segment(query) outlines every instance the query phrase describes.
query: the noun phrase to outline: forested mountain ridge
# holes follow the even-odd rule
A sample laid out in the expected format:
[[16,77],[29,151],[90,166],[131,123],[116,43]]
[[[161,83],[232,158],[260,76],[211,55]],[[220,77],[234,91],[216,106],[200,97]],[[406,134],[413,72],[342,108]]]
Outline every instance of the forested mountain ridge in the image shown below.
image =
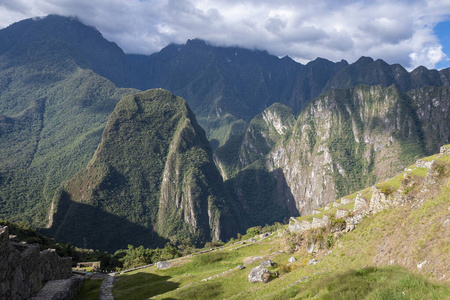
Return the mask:
[[225,218],[228,211],[222,179],[214,164],[210,147],[203,130],[197,123],[194,115],[183,100],[167,91],[156,89],[124,97],[118,104],[109,119],[103,134],[102,140],[87,167],[68,182],[54,197],[56,214],[50,231],[60,240],[65,240],[80,244],[87,241],[88,247],[97,249],[114,251],[137,242],[147,245],[162,246],[161,240],[176,236],[198,242],[209,240],[218,240],[226,236],[222,231],[231,233],[236,231],[236,224]]
[[[72,18],[49,16],[18,22],[0,31],[0,218],[45,227],[54,209],[67,209],[67,214],[55,215],[52,231],[59,238],[77,235],[77,243],[84,243],[81,231],[69,233],[63,215],[70,221],[82,202],[76,185],[84,180],[95,180],[100,199],[86,190],[85,199],[91,207],[102,208],[114,222],[142,234],[148,240],[135,239],[135,243],[159,244],[181,228],[182,235],[198,241],[228,236],[252,226],[281,221],[291,215],[308,212],[344,193],[349,193],[395,173],[418,157],[432,153],[440,146],[449,142],[449,69],[437,71],[420,67],[408,73],[403,67],[364,57],[351,64],[344,61],[335,63],[319,58],[303,66],[288,57],[279,58],[263,51],[229,47],[216,47],[195,38],[184,45],[171,45],[149,56],[125,54],[116,44],[106,41],[97,30]],[[108,147],[106,153],[122,153],[120,157],[133,157],[142,164],[126,166],[117,174],[113,155],[104,161],[93,155],[98,145],[105,150],[101,139],[108,119],[122,96],[138,92],[134,89],[164,88],[185,99],[197,120],[181,135],[202,149],[201,159],[192,165],[197,171],[182,179],[176,174],[184,174],[183,169],[171,169],[182,156],[167,149],[180,146],[186,139],[165,137],[172,146],[165,148],[167,160],[161,158],[155,174],[159,186],[149,192],[148,187],[134,177],[126,178],[128,169],[145,167],[148,158],[123,145],[139,142],[120,138]],[[218,214],[205,217],[206,206],[195,207],[192,214],[183,221],[178,214],[179,197],[187,178],[200,181],[191,184],[215,187],[203,193],[225,202],[215,201]],[[115,194],[116,186],[99,184],[118,177],[133,181],[134,195],[122,195],[132,203],[133,212],[118,207],[105,207],[103,200]],[[97,164],[93,175],[85,169],[91,158]],[[211,154],[225,181],[225,189],[218,172],[211,164]],[[201,136],[199,126],[204,128],[212,150]],[[102,238],[100,233],[92,233],[86,243]],[[105,249],[111,246],[107,237],[99,243]],[[157,206],[139,203],[138,199],[147,199]],[[166,222],[170,218],[176,218],[177,228]],[[160,174],[167,174],[169,181],[161,181]],[[57,207],[58,202],[72,205]],[[105,132],[115,132],[110,125]],[[223,219],[218,225],[210,221]]]
[[[90,69],[102,72],[107,68],[97,61],[98,57],[112,61],[120,49],[102,38],[98,32],[73,19],[55,16],[50,16],[44,19],[27,20],[15,24],[0,31],[0,189],[1,217],[16,221],[42,226],[46,225],[54,191],[64,180],[68,180],[88,162],[100,140],[107,118],[123,95],[134,92],[134,89],[119,89],[111,82]],[[89,47],[97,49],[89,51]]]

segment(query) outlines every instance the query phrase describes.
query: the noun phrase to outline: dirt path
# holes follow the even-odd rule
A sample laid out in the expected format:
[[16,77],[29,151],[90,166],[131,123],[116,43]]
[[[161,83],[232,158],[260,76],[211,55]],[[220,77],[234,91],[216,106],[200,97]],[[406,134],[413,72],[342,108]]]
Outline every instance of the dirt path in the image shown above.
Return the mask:
[[100,300],[114,300],[114,298],[112,294],[112,290],[114,281],[114,277],[113,275],[109,275],[104,279],[100,288]]

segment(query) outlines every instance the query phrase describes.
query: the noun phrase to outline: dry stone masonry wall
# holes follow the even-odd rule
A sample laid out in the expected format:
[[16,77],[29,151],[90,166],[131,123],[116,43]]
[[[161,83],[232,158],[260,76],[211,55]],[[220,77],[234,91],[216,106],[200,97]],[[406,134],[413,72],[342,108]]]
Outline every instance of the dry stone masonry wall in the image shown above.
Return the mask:
[[38,246],[10,242],[8,226],[0,228],[0,300],[7,300],[26,299],[32,296],[43,287],[43,283],[48,281],[69,278],[72,274],[71,268],[72,262],[72,258],[60,258],[53,249],[39,251]]

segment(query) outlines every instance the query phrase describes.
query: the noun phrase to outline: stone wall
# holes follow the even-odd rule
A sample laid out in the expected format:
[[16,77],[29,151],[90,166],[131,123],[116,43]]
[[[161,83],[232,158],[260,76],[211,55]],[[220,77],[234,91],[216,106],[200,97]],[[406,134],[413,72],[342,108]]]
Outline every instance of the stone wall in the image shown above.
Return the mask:
[[44,280],[46,281],[69,278],[72,274],[71,270],[72,258],[60,258],[53,249],[39,251],[39,246],[14,243],[9,240],[9,232],[8,227],[0,227],[0,300],[6,299],[10,300],[23,299],[29,298],[42,288]]
[[427,168],[427,169],[431,168],[432,164],[433,164],[434,160],[430,161],[426,161],[424,160],[420,159],[416,161],[416,167],[421,168]]
[[443,155],[450,155],[450,146],[442,146],[440,149],[440,154]]
[[358,195],[355,199],[354,211],[358,211],[362,210],[367,209],[368,206],[366,200]]

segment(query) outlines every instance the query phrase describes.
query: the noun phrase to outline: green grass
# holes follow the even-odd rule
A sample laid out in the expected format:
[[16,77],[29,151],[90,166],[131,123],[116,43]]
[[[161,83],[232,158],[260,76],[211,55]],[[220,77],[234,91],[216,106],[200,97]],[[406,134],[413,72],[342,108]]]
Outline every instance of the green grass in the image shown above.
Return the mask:
[[[234,249],[237,245],[232,245],[224,247],[224,251],[216,251],[187,258],[173,260],[174,266],[165,270],[158,270],[155,266],[137,271],[123,274],[118,277],[113,291],[115,299],[142,299],[146,297],[155,297],[155,299],[170,297],[177,299],[197,299],[222,298],[222,295],[232,295],[238,292],[241,288],[245,289],[249,283],[246,277],[251,268],[259,264],[259,260],[249,265],[243,270],[236,269],[229,274],[216,278],[211,281],[203,282],[200,280],[216,275],[234,268],[244,263],[244,259],[248,259],[253,256],[262,256],[267,255],[280,249],[279,240],[275,241],[272,238],[271,242],[267,240],[231,251],[228,249]],[[214,286],[214,293],[210,290]],[[286,261],[288,257],[283,257]],[[179,287],[179,290],[174,290]]]
[[351,202],[344,205],[339,206],[338,208],[342,210],[352,210],[354,207],[354,203],[355,205],[354,201]]
[[396,192],[400,187],[403,179],[403,173],[401,173],[393,178],[380,183],[376,184],[376,187],[381,190],[384,194],[389,195]]
[[370,200],[372,196],[372,194],[371,187],[367,188],[361,191],[360,192],[361,195],[359,196],[367,200]]
[[444,163],[446,164],[450,164],[450,155],[444,155],[440,156],[440,157],[436,159],[436,162]]
[[431,156],[421,158],[421,160],[428,162],[431,161],[435,160],[439,155],[440,154],[436,154]]
[[306,284],[295,286],[279,293],[274,294],[271,299],[281,299],[288,296],[298,299],[309,299],[313,298],[322,299],[414,299],[444,299],[450,295],[450,286],[446,286],[441,284],[432,283],[421,276],[416,275],[401,267],[396,266],[394,267],[367,267],[348,271],[334,275],[323,276],[310,281]]
[[114,295],[113,293],[115,299],[142,299],[155,296],[156,295],[166,293],[179,287],[180,285],[179,283],[169,280],[173,277],[169,276],[163,276],[155,274],[144,272],[137,272],[128,276],[126,281],[119,278],[116,282],[114,288]]
[[410,174],[415,176],[425,178],[428,173],[428,169],[426,168],[417,168],[413,169],[411,172],[407,172]]
[[350,200],[354,200],[356,198],[357,194],[356,192],[354,193],[346,196],[344,197]]
[[[306,262],[312,258],[303,246],[295,253],[279,253],[270,258],[276,265],[268,269],[273,274],[269,283],[250,284],[247,277],[250,271],[259,261],[249,264],[242,270],[238,269],[205,282],[201,280],[231,269],[244,262],[247,257],[266,255],[285,248],[284,239],[276,236],[256,244],[233,250],[238,245],[226,245],[223,251],[216,251],[191,257],[174,260],[174,266],[166,270],[158,270],[154,267],[120,275],[114,290],[115,298],[131,300],[149,298],[160,299],[310,299],[315,297],[319,299],[447,299],[450,294],[450,285],[429,281],[433,276],[440,277],[445,270],[441,262],[449,260],[450,244],[442,238],[445,234],[445,229],[441,224],[448,207],[450,191],[448,183],[436,198],[429,199],[420,207],[414,210],[407,207],[399,207],[383,211],[363,219],[356,229],[335,241],[330,253],[324,248],[316,258],[322,258],[318,264],[306,266]],[[396,258],[408,257],[414,261],[435,260],[436,264],[431,268],[441,268],[436,276],[424,271],[422,275],[415,274],[416,264],[412,265],[413,272],[400,266],[374,266],[374,259],[380,255],[380,249],[388,248],[387,257],[377,264],[388,264],[390,256]],[[291,268],[287,268],[287,260],[291,255],[298,259]],[[292,284],[305,276],[311,277],[304,282]],[[402,240],[402,247],[398,247],[398,240]],[[332,209],[341,209],[352,203]]]
[[75,300],[95,300],[99,299],[100,295],[100,287],[102,283],[103,280],[99,279],[92,279],[90,278],[85,280],[79,292],[75,298]]

